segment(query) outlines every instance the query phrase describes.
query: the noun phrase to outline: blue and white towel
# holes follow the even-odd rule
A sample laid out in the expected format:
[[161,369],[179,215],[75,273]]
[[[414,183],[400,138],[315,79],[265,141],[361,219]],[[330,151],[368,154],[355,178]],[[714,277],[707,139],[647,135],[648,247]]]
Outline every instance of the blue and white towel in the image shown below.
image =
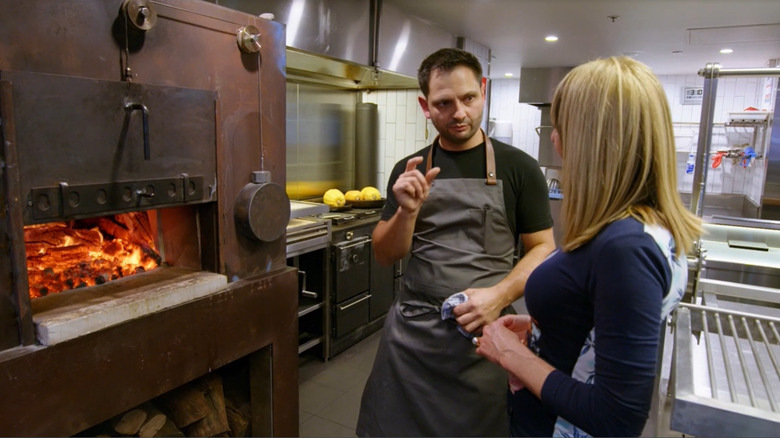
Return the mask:
[[[455,319],[455,315],[453,314],[453,310],[456,306],[465,302],[468,300],[468,295],[462,292],[459,292],[452,295],[445,300],[442,305],[441,310],[441,316],[442,320]],[[462,326],[458,325],[457,326],[458,331],[464,336],[470,339],[474,337],[474,335],[465,330]]]

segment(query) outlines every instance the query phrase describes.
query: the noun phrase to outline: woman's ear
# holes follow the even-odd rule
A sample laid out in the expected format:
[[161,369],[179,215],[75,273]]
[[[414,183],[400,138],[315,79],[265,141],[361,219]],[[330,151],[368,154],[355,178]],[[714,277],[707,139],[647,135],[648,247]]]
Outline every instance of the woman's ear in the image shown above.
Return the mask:
[[551,133],[551,141],[555,150],[562,159],[562,147],[559,133],[557,129],[558,128],[553,128],[553,129]]

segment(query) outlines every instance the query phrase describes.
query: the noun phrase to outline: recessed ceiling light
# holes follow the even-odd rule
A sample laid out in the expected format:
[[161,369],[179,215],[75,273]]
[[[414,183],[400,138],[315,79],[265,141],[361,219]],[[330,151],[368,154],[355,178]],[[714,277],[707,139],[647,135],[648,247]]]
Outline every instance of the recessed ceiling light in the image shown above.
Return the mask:
[[508,78],[513,77],[513,73],[509,72],[510,73],[505,73],[504,76]]
[[554,42],[558,41],[558,37],[554,35],[549,35],[545,37],[545,41],[550,42]]
[[733,52],[733,49],[725,48],[720,50],[720,53],[725,54],[729,54]]

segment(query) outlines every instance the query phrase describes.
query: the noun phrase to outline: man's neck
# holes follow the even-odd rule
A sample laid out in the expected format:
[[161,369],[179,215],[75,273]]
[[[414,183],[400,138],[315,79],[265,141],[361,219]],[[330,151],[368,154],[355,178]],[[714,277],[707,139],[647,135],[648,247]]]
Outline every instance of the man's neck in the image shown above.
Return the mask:
[[449,151],[465,151],[473,148],[478,146],[483,143],[484,143],[485,139],[483,135],[483,131],[479,129],[470,139],[463,143],[453,143],[448,141],[440,136],[438,140],[439,146],[443,149]]

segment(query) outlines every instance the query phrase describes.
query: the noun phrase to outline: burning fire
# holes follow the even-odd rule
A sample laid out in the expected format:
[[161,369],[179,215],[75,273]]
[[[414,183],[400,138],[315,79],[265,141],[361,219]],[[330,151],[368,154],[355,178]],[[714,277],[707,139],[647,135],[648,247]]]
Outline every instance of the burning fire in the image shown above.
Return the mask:
[[25,239],[29,288],[29,294],[32,299],[65,290],[101,284],[123,277],[155,268],[160,265],[161,259],[155,248],[148,215],[144,211],[113,216],[81,220],[70,223],[55,223],[25,226]]

